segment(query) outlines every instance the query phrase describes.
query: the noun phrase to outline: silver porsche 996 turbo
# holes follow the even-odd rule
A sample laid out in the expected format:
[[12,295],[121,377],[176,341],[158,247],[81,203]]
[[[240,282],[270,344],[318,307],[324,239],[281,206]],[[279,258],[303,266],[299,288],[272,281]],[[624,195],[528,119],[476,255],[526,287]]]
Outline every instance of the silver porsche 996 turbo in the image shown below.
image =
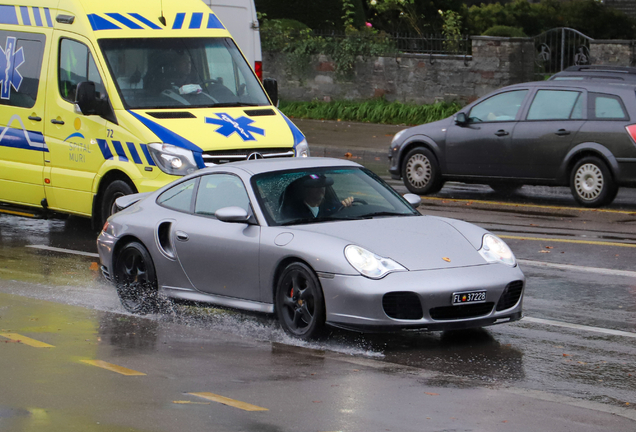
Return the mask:
[[155,192],[125,196],[116,200],[120,211],[109,218],[97,240],[103,274],[114,283],[123,306],[132,313],[152,313],[164,298],[204,302],[219,306],[277,315],[283,330],[297,337],[308,339],[317,337],[329,326],[366,331],[380,331],[408,329],[439,330],[478,327],[521,319],[525,278],[508,246],[498,237],[475,225],[452,219],[422,215],[415,208],[420,204],[419,196],[408,194],[402,197],[374,173],[353,162],[324,158],[246,161],[204,169],[176,181]]

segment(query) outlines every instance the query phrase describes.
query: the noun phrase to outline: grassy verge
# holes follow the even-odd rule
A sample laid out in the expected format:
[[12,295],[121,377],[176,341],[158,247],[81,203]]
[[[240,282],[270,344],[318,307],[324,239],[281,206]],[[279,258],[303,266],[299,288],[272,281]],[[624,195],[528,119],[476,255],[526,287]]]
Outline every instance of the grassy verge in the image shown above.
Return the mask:
[[450,116],[459,110],[462,106],[457,103],[440,102],[428,105],[405,104],[397,102],[390,103],[382,98],[363,102],[342,101],[324,102],[320,101],[304,102],[298,102],[280,101],[280,109],[289,117],[309,119],[355,121],[373,123],[415,125],[439,120]]

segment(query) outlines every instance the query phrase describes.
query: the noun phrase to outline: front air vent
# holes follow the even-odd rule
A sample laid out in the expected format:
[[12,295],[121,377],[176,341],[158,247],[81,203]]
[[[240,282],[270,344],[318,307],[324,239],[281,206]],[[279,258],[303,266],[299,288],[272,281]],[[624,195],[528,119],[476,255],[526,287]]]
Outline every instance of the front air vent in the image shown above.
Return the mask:
[[419,320],[423,318],[423,312],[420,300],[418,295],[412,292],[392,292],[384,295],[382,302],[385,314],[391,318],[409,320]]
[[488,302],[486,303],[461,305],[455,306],[448,306],[432,308],[429,312],[432,319],[437,320],[448,320],[472,318],[490,314],[494,306],[494,302]]
[[149,116],[160,119],[181,119],[196,118],[196,116],[189,112],[146,112]]
[[273,109],[255,109],[251,110],[244,110],[244,111],[247,115],[252,117],[257,116],[271,116],[275,115],[275,113]]
[[522,294],[523,288],[523,281],[515,281],[508,284],[505,289],[498,302],[496,310],[499,311],[505,310],[511,308],[517,304]]

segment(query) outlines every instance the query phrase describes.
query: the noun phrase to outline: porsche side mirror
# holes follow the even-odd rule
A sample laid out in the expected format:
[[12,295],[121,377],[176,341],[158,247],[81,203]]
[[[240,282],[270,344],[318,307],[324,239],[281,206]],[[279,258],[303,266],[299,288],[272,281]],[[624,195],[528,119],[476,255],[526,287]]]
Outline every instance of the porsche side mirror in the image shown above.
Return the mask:
[[415,194],[408,193],[403,196],[410,205],[415,209],[416,209],[420,206],[421,202],[421,197]]
[[468,119],[465,113],[461,112],[455,116],[455,123],[458,125],[465,125],[468,123]]
[[219,209],[214,213],[217,219],[223,222],[236,223],[250,223],[250,214],[244,209],[240,207],[236,206],[232,206]]

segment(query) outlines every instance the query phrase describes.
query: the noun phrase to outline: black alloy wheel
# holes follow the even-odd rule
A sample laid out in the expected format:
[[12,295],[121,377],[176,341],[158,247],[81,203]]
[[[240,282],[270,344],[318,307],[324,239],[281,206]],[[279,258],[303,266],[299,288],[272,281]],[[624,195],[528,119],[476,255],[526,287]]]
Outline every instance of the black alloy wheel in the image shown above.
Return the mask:
[[578,203],[586,207],[594,208],[610,204],[617,195],[618,188],[607,165],[600,158],[593,156],[587,156],[578,161],[572,169],[570,181],[570,186],[572,194]]
[[432,194],[437,192],[442,188],[443,184],[439,167],[436,157],[429,149],[421,147],[416,147],[408,152],[404,159],[402,170],[402,175],[405,185],[410,192],[415,194],[422,195]]
[[290,335],[306,340],[318,338],[324,332],[325,320],[325,311],[324,300],[321,286],[315,274],[307,265],[297,262],[288,265],[284,270],[279,280],[276,293],[276,307],[277,315],[283,329]]
[[117,209],[115,202],[120,197],[136,193],[128,183],[122,180],[115,180],[107,186],[103,193],[101,201],[100,209],[101,223],[97,226],[101,227],[112,214],[116,213]]
[[131,242],[124,246],[117,256],[114,268],[114,279],[118,295],[122,304],[127,311],[137,314],[144,314],[158,311],[158,297],[157,280],[154,266],[151,256],[145,247],[140,242]]

